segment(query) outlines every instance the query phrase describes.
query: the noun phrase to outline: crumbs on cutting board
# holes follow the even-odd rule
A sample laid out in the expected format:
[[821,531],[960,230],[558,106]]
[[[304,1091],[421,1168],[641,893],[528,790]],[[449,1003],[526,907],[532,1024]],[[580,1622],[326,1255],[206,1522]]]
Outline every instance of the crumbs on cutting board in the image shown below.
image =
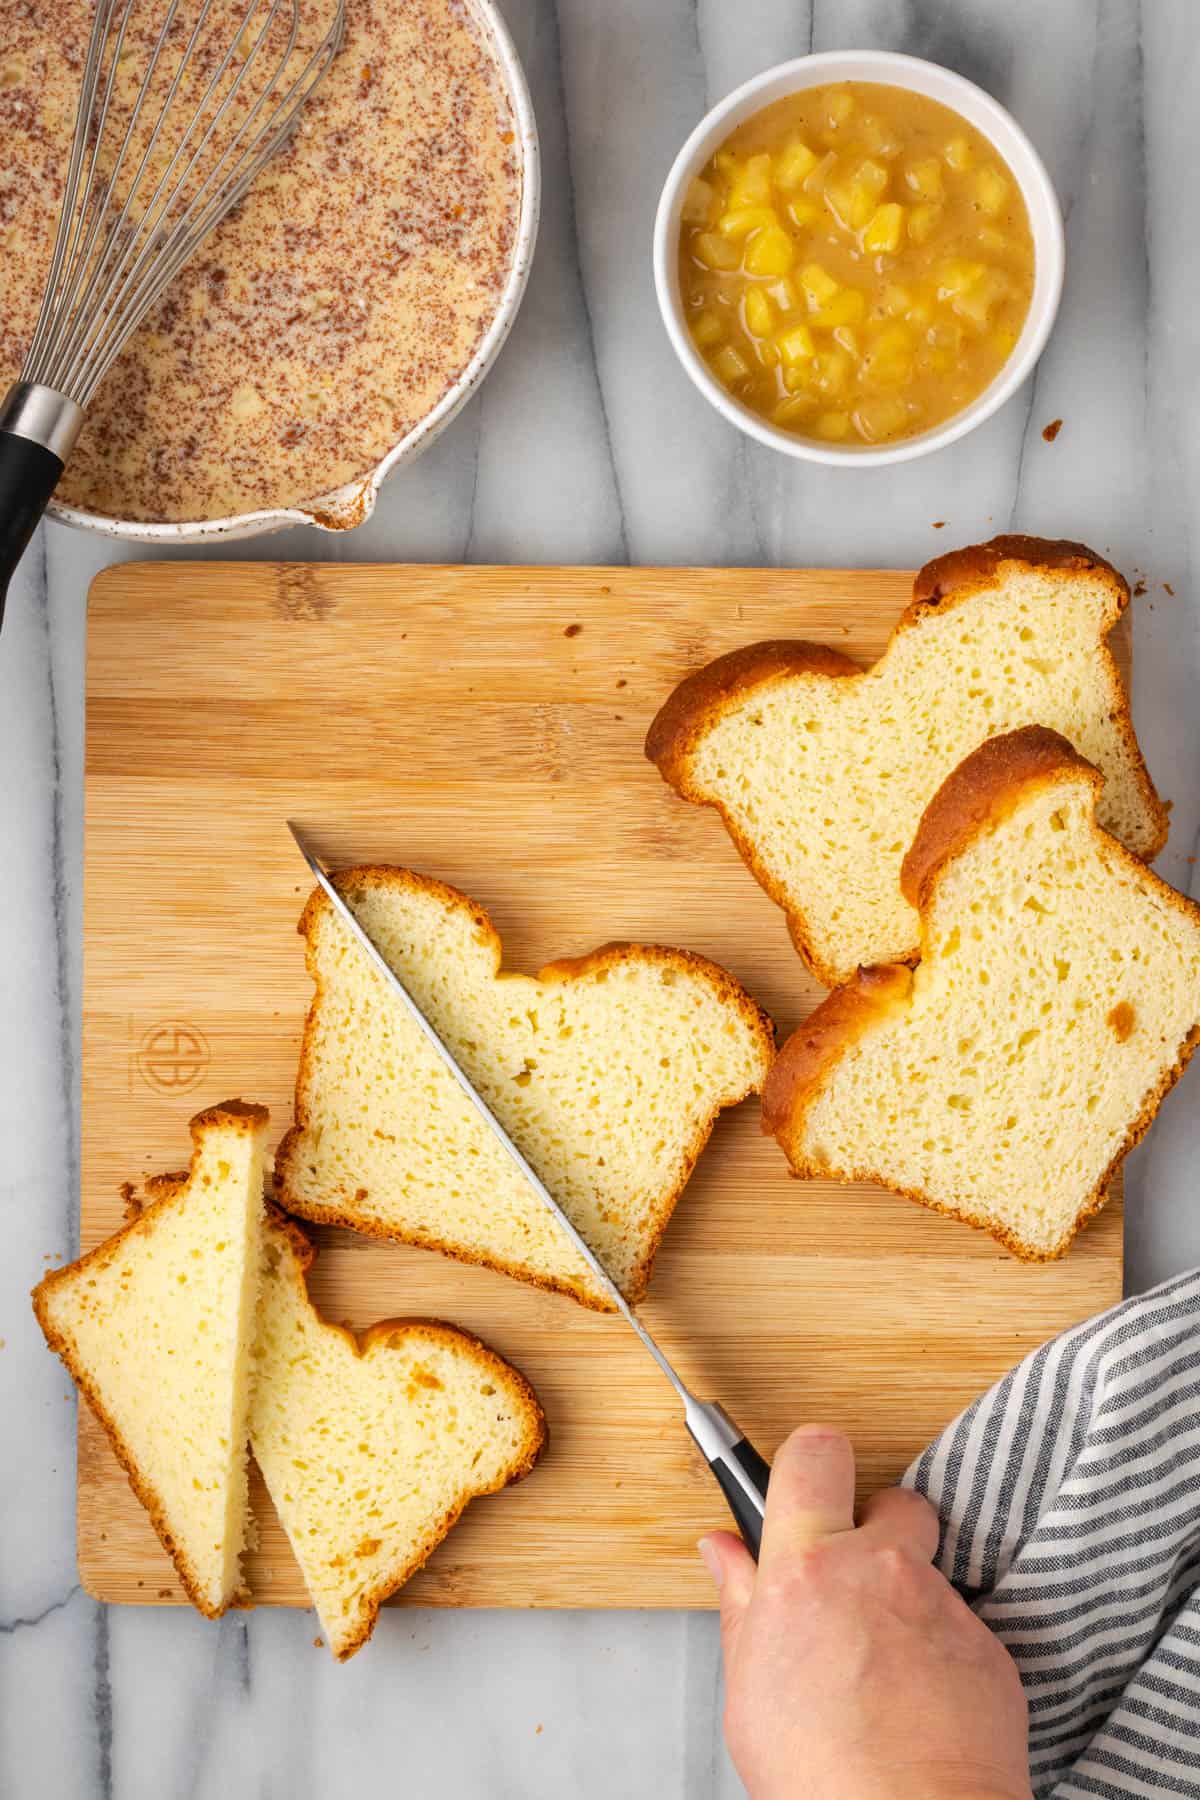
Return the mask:
[[581,623],[572,623],[565,627],[563,635],[568,638],[573,638],[581,634],[583,627]]
[[1057,438],[1063,426],[1063,418],[1056,418],[1050,422],[1043,428],[1042,435],[1044,440],[1048,443],[1053,443]]

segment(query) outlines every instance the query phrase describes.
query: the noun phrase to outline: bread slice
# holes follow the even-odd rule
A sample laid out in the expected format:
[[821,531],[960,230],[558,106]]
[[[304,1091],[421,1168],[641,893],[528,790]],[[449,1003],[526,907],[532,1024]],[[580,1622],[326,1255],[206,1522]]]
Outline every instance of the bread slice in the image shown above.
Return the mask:
[[120,1231],[73,1264],[46,1276],[33,1293],[34,1308],[48,1343],[62,1358],[105,1430],[195,1606],[210,1618],[248,1599],[239,1572],[248,1523],[246,1462],[249,1360],[257,1288],[265,1139],[269,1117],[266,1108],[233,1100],[200,1113],[191,1122],[193,1149],[190,1173],[151,1181],[151,1203]]
[[371,1636],[381,1603],[424,1564],[472,1499],[499,1490],[530,1472],[546,1441],[545,1419],[535,1394],[521,1375],[473,1336],[437,1322],[387,1320],[359,1336],[321,1318],[308,1296],[305,1274],[314,1253],[301,1230],[271,1209],[265,1227],[251,1422],[253,1451],[314,1603],[326,1642],[339,1661],[351,1656]]
[[1083,1220],[1100,1207],[1116,1167],[1147,1127],[1200,1037],[1200,907],[1170,888],[1095,823],[1102,776],[1057,733],[1031,726],[984,743],[948,778],[928,807],[903,867],[904,890],[921,920],[921,957],[915,969],[899,965],[867,968],[832,993],[784,1046],[762,1097],[764,1129],[775,1134],[797,1175],[874,1181],[986,1229],[1024,1259],[1061,1255]]
[[1035,722],[1060,730],[1105,776],[1100,822],[1141,858],[1150,860],[1165,843],[1167,821],[1134,739],[1124,687],[1104,640],[1128,602],[1128,585],[1108,563],[1080,544],[1001,536],[989,543],[942,556],[917,573],[912,600],[880,661],[865,671],[837,650],[804,642],[761,643],[720,658],[682,682],[651,725],[645,752],[684,798],[716,807],[756,878],[785,910],[795,945],[820,981],[835,986],[862,964],[909,959],[917,952],[918,917],[899,887],[900,864],[927,802],[954,767],[984,739]]
[[[526,1156],[631,1300],[644,1293],[657,1245],[718,1112],[761,1088],[774,1046],[770,1023],[731,975],[683,951],[614,944],[530,976],[500,972],[501,941],[484,911],[451,887],[398,868],[360,868],[337,876],[339,890]],[[292,1213],[431,1248],[567,1293],[603,1311],[606,1302],[587,1266],[496,1142],[319,889],[299,921],[316,990],[306,1027],[296,1087],[296,1122],[275,1156],[276,1198]]]

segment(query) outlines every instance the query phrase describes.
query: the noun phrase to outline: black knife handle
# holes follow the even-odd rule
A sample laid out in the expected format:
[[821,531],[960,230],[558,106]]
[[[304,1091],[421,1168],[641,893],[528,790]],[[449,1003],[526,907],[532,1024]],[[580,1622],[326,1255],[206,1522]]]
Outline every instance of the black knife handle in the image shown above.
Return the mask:
[[688,1429],[704,1456],[723,1493],[744,1542],[757,1561],[759,1552],[771,1467],[716,1402],[701,1402],[690,1397],[685,1413]]
[[0,428],[0,621],[2,625],[9,583],[65,467],[62,460],[43,444]]

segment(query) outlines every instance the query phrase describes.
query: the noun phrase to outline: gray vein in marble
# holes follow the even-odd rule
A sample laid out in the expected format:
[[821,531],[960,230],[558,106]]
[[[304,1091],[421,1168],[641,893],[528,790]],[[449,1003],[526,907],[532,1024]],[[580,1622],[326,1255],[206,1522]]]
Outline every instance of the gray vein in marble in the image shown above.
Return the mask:
[[112,1745],[113,1739],[113,1699],[111,1683],[110,1654],[109,1608],[98,1605],[95,1609],[92,1664],[93,1674],[93,1691],[92,1708],[97,1734],[97,1791],[102,1800],[109,1800],[113,1793]]
[[13,1635],[19,1631],[36,1629],[50,1616],[65,1609],[82,1590],[80,1584],[76,1583],[60,1598],[50,1603],[34,1616],[28,1617],[19,1617],[9,1620],[0,1620],[0,1636]]

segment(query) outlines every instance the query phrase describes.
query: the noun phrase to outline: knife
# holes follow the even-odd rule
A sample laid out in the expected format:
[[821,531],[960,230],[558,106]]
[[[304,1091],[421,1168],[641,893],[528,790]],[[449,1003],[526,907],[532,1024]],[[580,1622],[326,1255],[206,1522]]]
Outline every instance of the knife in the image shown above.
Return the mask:
[[381,974],[486,1127],[580,1254],[606,1297],[638,1337],[682,1402],[686,1427],[714,1475],[746,1545],[756,1559],[759,1552],[770,1467],[717,1402],[700,1400],[690,1391],[601,1262],[526,1159],[336,887],[322,862],[305,842],[296,825],[289,821],[289,829],[309,868],[337,914]]

